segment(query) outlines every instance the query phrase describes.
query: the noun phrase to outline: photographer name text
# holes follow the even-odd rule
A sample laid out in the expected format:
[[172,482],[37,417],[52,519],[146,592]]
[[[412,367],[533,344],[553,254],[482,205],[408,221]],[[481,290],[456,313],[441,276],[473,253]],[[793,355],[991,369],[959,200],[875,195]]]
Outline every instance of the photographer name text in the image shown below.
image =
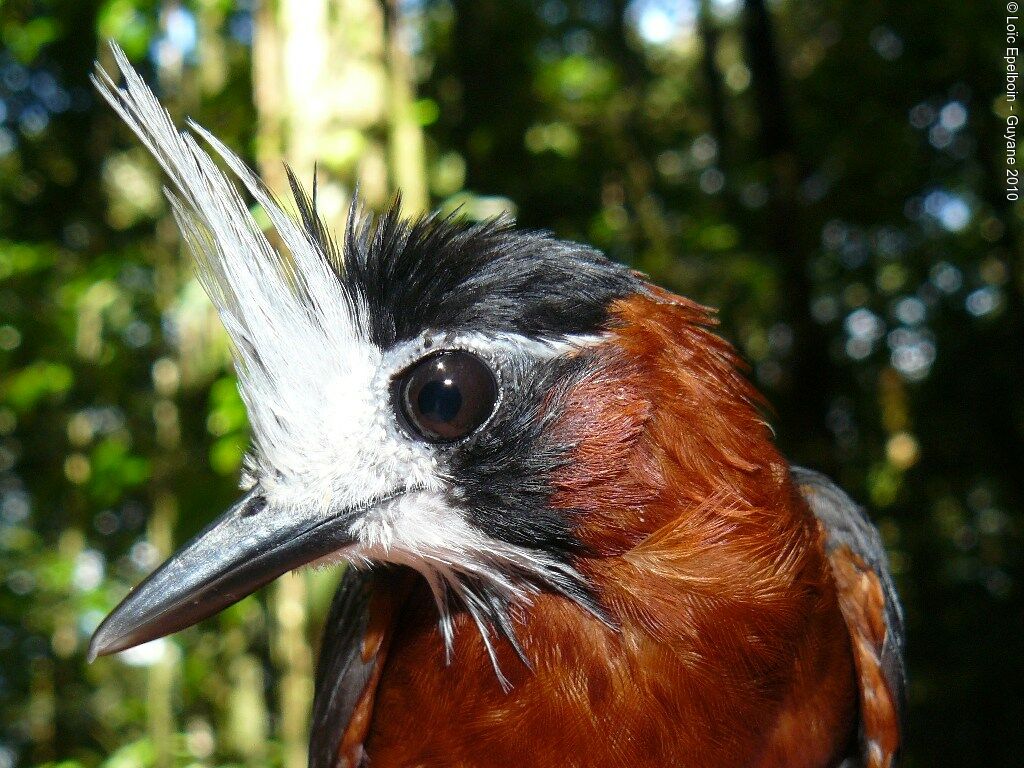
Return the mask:
[[1007,14],[1005,24],[1005,34],[1006,46],[1004,58],[1006,66],[1005,70],[1006,82],[1005,96],[1007,108],[1004,133],[1006,174],[1005,192],[1007,200],[1017,201],[1019,197],[1020,171],[1017,164],[1017,130],[1019,122],[1019,115],[1016,111],[1017,99],[1017,82],[1019,75],[1019,55],[1018,38],[1019,34],[1018,3],[1012,0],[1006,4]]

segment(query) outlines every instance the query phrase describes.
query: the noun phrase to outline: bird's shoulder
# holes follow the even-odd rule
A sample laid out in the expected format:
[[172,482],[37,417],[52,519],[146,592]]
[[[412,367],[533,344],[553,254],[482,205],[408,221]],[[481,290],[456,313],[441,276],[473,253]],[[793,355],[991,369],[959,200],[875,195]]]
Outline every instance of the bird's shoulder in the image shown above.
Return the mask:
[[362,571],[349,567],[345,571],[335,596],[325,625],[320,655],[316,671],[309,757],[309,768],[358,768],[365,763],[364,745],[371,724],[376,691],[392,636],[395,612],[399,609],[407,586],[391,572],[378,570]]
[[852,765],[868,768],[886,768],[895,762],[903,739],[906,684],[904,661],[905,634],[903,613],[880,534],[864,510],[830,479],[819,473],[799,467],[792,467],[792,478],[824,532],[826,553],[836,586],[839,605],[848,629],[857,673],[860,698],[859,754]]

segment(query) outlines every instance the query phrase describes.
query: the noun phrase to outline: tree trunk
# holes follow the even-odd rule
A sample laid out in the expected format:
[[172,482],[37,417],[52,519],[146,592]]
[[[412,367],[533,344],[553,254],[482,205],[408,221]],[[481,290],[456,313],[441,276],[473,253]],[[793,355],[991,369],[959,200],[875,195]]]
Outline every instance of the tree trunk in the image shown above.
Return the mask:
[[[147,669],[146,692],[147,731],[153,746],[155,768],[170,768],[174,760],[174,736],[177,730],[173,704],[173,682],[177,678],[178,664],[171,644],[167,641],[156,641],[165,643],[165,650],[162,656]],[[147,538],[163,560],[173,552],[174,528],[177,518],[177,503],[175,497],[167,491],[158,491],[147,527]]]
[[701,65],[707,90],[712,131],[717,142],[718,166],[724,170],[726,162],[727,121],[725,111],[725,97],[721,74],[718,68],[717,58],[720,34],[712,16],[710,0],[701,0],[698,21],[698,29],[703,48]]
[[802,236],[801,213],[797,196],[800,170],[779,63],[773,26],[764,0],[744,0],[743,34],[760,124],[760,140],[762,152],[769,165],[771,193],[767,213],[767,243],[777,262],[781,292],[787,300],[781,314],[792,329],[793,341],[788,369],[788,385],[776,400],[780,441],[796,458],[826,470],[832,444],[826,429],[826,417],[833,373],[827,350],[827,338],[810,314],[812,287],[808,267],[811,248]]
[[425,169],[424,138],[415,114],[415,99],[413,77],[413,60],[407,44],[407,21],[402,14],[399,0],[385,0],[386,38],[389,93],[389,164],[394,187],[401,192],[405,210],[412,214],[423,213],[429,206]]
[[388,12],[375,0],[279,0],[262,4],[257,14],[253,58],[254,95],[259,121],[257,156],[264,179],[280,194],[288,191],[282,161],[289,163],[307,187],[311,185],[315,166],[319,175],[318,201],[321,214],[336,233],[342,229],[354,188],[358,185],[361,199],[372,208],[380,208],[397,185],[402,187],[410,208],[427,205],[422,135],[414,116],[411,57],[400,41],[403,20],[396,6]]

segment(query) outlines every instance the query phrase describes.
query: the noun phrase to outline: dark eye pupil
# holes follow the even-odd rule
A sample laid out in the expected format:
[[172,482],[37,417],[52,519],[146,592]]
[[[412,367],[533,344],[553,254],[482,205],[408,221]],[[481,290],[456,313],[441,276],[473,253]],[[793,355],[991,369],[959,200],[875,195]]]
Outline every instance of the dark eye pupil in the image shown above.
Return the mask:
[[420,391],[416,404],[420,414],[443,422],[449,422],[456,418],[462,406],[463,399],[460,389],[450,380],[445,381],[428,381]]
[[447,351],[432,355],[415,364],[396,378],[396,398],[399,402],[403,419],[416,434],[432,442],[451,442],[466,436],[481,426],[493,412],[498,395],[497,384],[493,373],[478,356],[465,351]]

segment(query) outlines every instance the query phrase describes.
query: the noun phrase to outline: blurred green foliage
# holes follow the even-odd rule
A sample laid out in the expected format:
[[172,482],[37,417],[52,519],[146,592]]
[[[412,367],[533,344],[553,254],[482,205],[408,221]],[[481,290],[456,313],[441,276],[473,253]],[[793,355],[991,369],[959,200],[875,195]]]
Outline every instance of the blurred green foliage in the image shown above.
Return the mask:
[[[721,308],[722,328],[751,364],[751,374],[777,407],[778,438],[791,457],[830,472],[874,509],[906,602],[910,630],[911,726],[907,765],[1018,766],[1024,678],[1021,467],[1024,426],[1021,212],[1001,194],[1002,38],[996,6],[948,1],[889,4],[848,0],[781,0],[770,5],[771,37],[757,25],[762,2],[625,0],[411,0],[403,4],[416,82],[415,118],[426,132],[429,187],[436,203],[482,217],[512,207],[522,223],[593,243],[671,288]],[[252,35],[259,4],[251,0],[5,0],[0,12],[0,767],[282,764],[289,736],[278,715],[280,657],[265,596],[250,598],[203,625],[115,659],[84,663],[86,640],[104,613],[166,553],[230,502],[248,435],[220,329],[179,248],[155,167],[92,93],[86,77],[106,38],[118,39],[178,118],[190,114],[255,159]],[[313,645],[332,574],[307,575],[314,619],[304,631]]]

